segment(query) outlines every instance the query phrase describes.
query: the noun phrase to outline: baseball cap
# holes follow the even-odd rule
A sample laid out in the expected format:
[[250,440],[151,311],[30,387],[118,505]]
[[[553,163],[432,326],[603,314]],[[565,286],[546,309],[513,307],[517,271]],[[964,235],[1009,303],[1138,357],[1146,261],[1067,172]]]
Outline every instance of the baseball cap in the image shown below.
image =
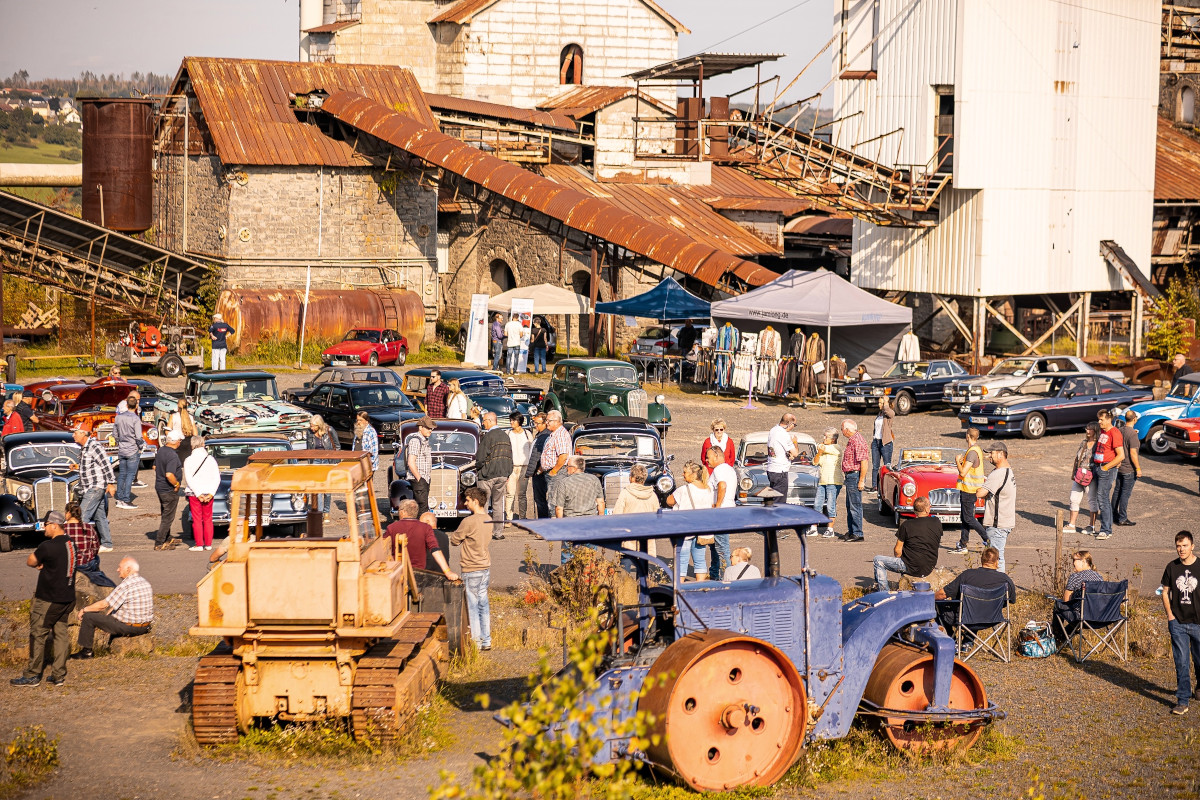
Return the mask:
[[988,452],[1000,452],[1008,456],[1008,451],[1005,443],[995,440],[987,448]]
[[49,525],[50,524],[65,525],[66,521],[65,515],[61,511],[53,510],[47,513],[44,519],[45,524]]

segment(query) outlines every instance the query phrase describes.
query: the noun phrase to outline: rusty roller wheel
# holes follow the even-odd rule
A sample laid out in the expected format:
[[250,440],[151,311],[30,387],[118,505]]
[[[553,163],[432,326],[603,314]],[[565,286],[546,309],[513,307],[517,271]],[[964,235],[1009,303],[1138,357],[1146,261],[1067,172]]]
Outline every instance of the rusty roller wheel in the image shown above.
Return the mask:
[[[862,697],[882,708],[913,711],[923,711],[933,703],[935,674],[933,655],[927,651],[893,643],[882,648]],[[982,733],[982,721],[963,724],[921,723],[899,718],[885,718],[882,727],[891,743],[900,750],[923,752],[953,747],[970,748]],[[949,704],[953,710],[981,709],[987,706],[986,694],[982,683],[973,670],[956,660],[953,671]]]
[[689,635],[671,644],[648,672],[644,685],[648,688],[637,707],[655,716],[652,731],[660,736],[660,743],[647,749],[650,760],[698,790],[727,790],[745,786],[764,786],[774,784],[794,762],[802,749],[807,719],[807,701],[804,687],[791,660],[765,641],[727,631],[710,631]]

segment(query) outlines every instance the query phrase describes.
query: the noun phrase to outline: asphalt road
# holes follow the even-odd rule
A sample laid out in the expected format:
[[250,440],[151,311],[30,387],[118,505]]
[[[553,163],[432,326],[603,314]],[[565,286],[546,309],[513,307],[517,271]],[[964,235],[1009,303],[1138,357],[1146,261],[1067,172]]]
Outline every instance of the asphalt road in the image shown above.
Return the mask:
[[[1101,542],[1084,535],[1067,535],[1065,547],[1091,549],[1099,569],[1153,590],[1164,564],[1174,556],[1173,535],[1195,525],[1197,505],[1197,466],[1172,457],[1143,456],[1143,476],[1133,492],[1130,515],[1136,527],[1117,527],[1113,538]],[[1051,563],[1055,540],[1055,511],[1067,508],[1071,462],[1081,434],[1050,434],[1040,440],[1008,439],[1010,458],[1018,483],[1018,525],[1009,539],[1006,554],[1008,571],[1021,586],[1035,587],[1037,567]],[[125,555],[135,555],[158,594],[194,593],[196,581],[205,573],[207,555],[180,548],[167,552],[153,552],[153,538],[158,526],[158,504],[152,488],[137,490],[137,511],[110,510],[115,551],[102,556],[102,568],[115,577],[118,560]],[[675,455],[674,470],[677,477],[684,459],[699,458],[700,445],[714,416],[724,417],[735,440],[748,432],[768,430],[786,409],[783,403],[754,399],[754,408],[746,408],[746,399],[672,393],[667,398],[675,422],[665,442],[667,452]],[[871,559],[878,554],[891,554],[895,542],[891,518],[879,515],[874,495],[866,495],[864,521],[866,544],[844,543],[836,540],[808,539],[812,567],[845,583],[865,585],[871,580]],[[558,548],[510,526],[506,540],[492,543],[492,586],[500,589],[522,583],[526,546],[542,563],[558,563]],[[959,421],[947,409],[919,412],[893,421],[898,447],[963,446]],[[0,598],[19,599],[31,596],[36,574],[25,566],[28,548],[0,555]],[[797,408],[798,430],[819,437],[825,427],[838,425],[848,413],[838,408]],[[980,544],[976,536],[968,557],[947,552],[957,543],[958,527],[946,527],[940,564],[960,569],[969,557],[977,563]],[[801,544],[793,536],[782,543],[784,570],[798,570]],[[300,373],[279,376],[280,389],[298,386],[306,377]],[[182,379],[156,379],[163,390],[175,392],[182,390]],[[386,496],[385,475],[379,474],[375,488],[380,497]],[[859,425],[869,430],[870,417],[858,416]],[[144,470],[139,477],[152,484],[152,470]],[[838,528],[845,531],[844,500]],[[745,543],[753,547],[759,537],[747,537]],[[336,509],[332,525],[336,525],[342,509]]]

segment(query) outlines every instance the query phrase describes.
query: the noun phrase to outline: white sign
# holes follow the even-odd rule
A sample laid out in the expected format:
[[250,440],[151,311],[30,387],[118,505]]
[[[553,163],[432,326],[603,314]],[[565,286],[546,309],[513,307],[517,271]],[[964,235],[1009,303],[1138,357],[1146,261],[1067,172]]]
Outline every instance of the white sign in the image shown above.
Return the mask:
[[517,298],[512,300],[511,309],[511,314],[515,316],[520,320],[522,327],[520,348],[516,368],[516,374],[524,374],[527,370],[534,300],[530,299]]
[[467,327],[467,340],[464,355],[464,365],[487,367],[489,338],[488,331],[488,303],[490,298],[489,294],[473,294],[472,298],[470,315]]

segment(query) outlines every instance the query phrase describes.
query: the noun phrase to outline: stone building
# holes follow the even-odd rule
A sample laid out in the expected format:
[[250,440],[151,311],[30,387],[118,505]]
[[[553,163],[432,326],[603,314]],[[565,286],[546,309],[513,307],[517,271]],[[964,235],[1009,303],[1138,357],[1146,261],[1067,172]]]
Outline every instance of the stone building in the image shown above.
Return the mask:
[[[300,59],[332,63],[393,64],[408,67],[426,91],[529,108],[568,85],[632,85],[625,75],[678,57],[678,35],[689,31],[652,0],[301,0],[300,23]],[[653,90],[660,101],[674,107],[674,92],[670,87]]]

